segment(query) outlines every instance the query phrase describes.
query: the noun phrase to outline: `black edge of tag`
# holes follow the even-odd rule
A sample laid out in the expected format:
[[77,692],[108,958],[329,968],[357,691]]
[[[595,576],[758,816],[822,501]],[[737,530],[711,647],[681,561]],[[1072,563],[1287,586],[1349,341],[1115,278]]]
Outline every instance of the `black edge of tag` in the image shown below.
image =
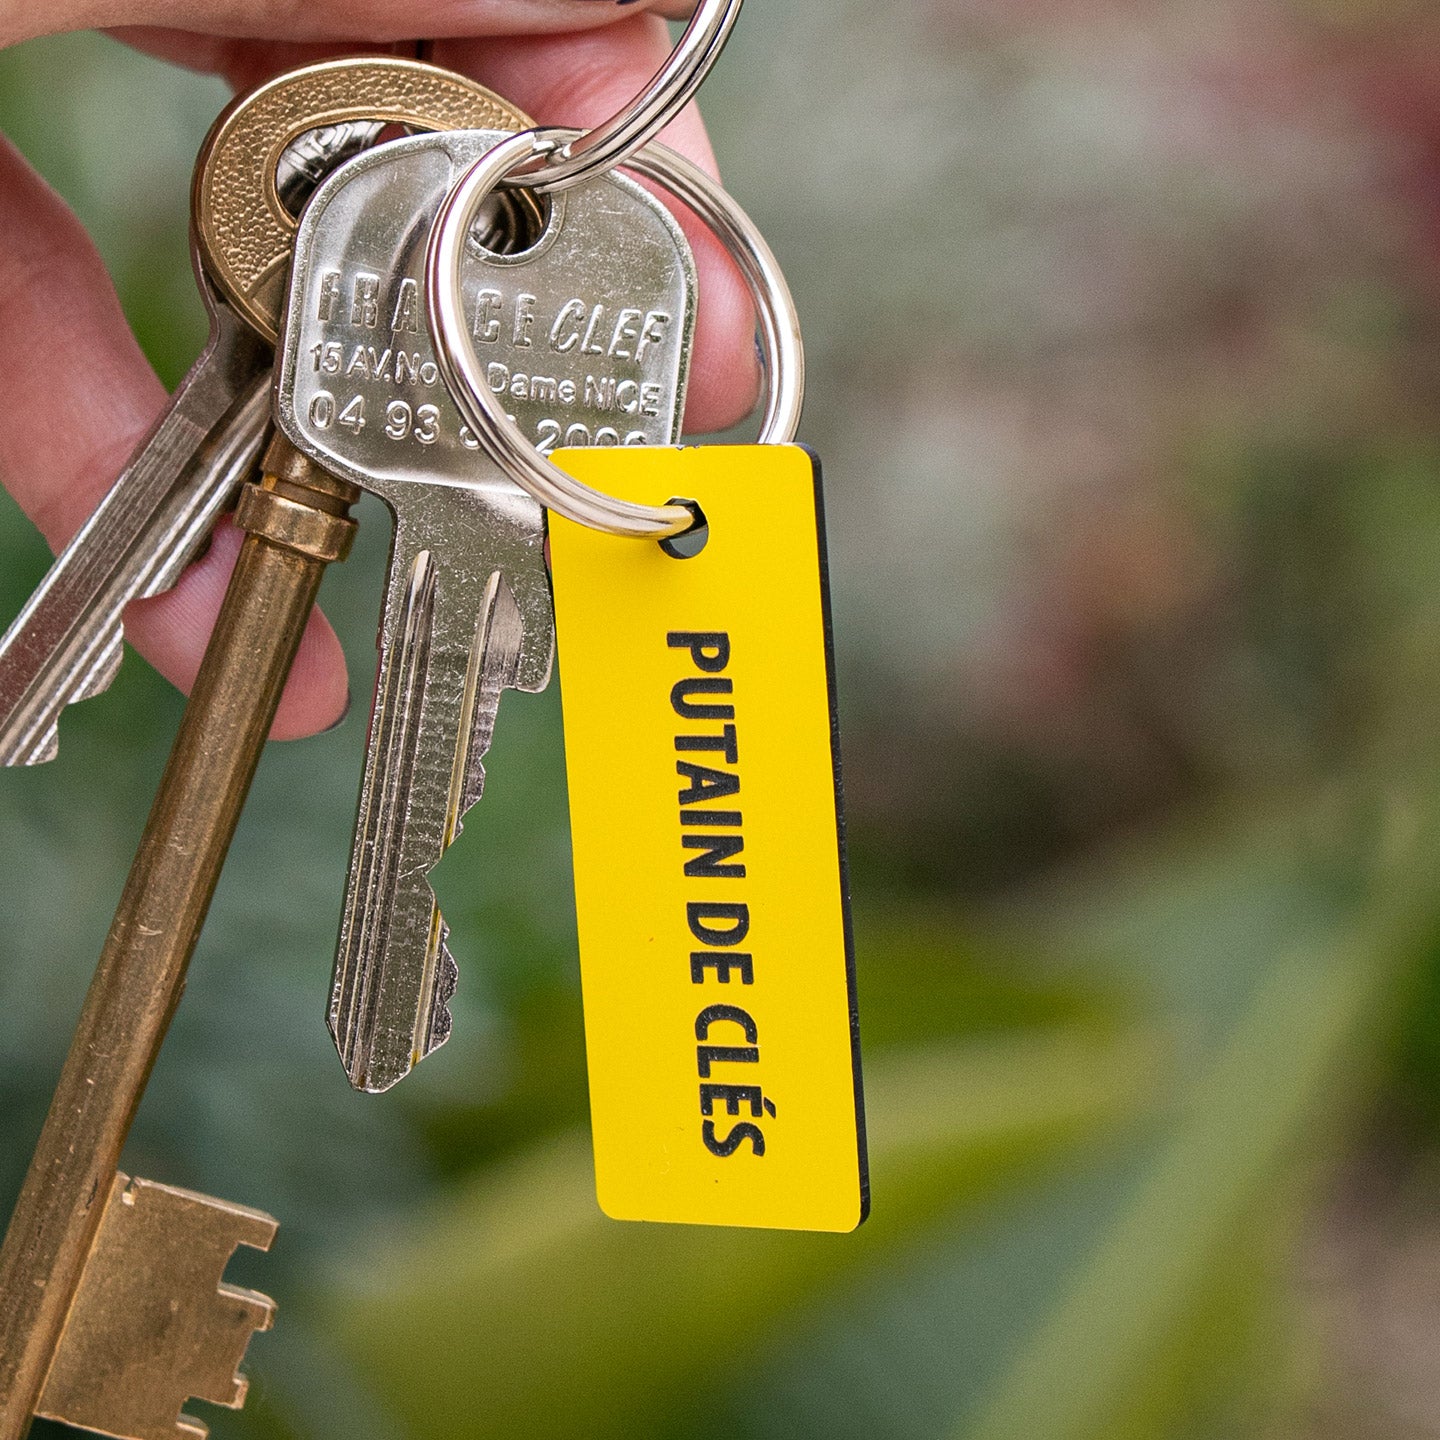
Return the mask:
[[870,1215],[871,1201],[859,1023],[857,974],[852,915],[842,771],[838,697],[821,458],[808,445],[796,444],[812,463],[823,636],[831,738],[838,858],[850,1027],[859,1170],[860,1212],[855,1229]]

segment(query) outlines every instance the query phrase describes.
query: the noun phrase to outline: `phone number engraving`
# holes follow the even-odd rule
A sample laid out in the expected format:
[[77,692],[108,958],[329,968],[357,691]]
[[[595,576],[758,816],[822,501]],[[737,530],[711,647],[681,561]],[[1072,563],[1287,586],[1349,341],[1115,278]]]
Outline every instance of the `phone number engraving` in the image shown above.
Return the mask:
[[[383,412],[376,417],[361,393],[342,398],[323,388],[312,395],[306,411],[310,427],[322,433],[339,427],[357,436],[369,425],[377,422],[386,438],[397,443],[412,442],[428,447],[443,437],[441,408],[431,403],[414,404],[397,398],[385,402]],[[567,425],[547,416],[536,420],[533,444],[544,455],[559,447],[604,447],[648,445],[651,441],[644,430],[624,431],[610,425],[591,426],[578,420]],[[467,450],[478,451],[481,444],[469,426],[462,423],[457,431],[460,445]]]

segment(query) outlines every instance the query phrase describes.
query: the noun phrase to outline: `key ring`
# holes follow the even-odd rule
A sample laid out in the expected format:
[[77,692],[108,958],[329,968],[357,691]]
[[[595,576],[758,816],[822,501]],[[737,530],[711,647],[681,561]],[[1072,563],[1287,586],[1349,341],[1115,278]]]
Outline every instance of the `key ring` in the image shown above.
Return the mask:
[[544,193],[555,192],[593,178],[622,164],[668,124],[695,93],[721,54],[739,14],[743,0],[700,0],[674,51],[641,92],[627,107],[597,127],[572,135],[552,150],[539,152],[524,165],[503,177],[507,185],[523,185]]
[[[685,506],[646,506],[612,497],[576,481],[539,453],[491,395],[480,364],[468,341],[460,279],[461,263],[469,230],[484,199],[519,158],[548,149],[571,131],[523,131],[491,149],[468,169],[438,212],[427,244],[425,302],[439,369],[462,415],[482,445],[504,472],[541,504],[583,525],[625,537],[661,539],[691,529],[695,518]],[[666,145],[652,144],[626,161],[626,168],[664,187],[689,207],[720,238],[741,271],[756,306],[764,367],[769,384],[758,444],[789,443],[797,432],[804,391],[804,363],[798,316],[782,271],[756,225],[710,176]]]
[[[693,528],[694,514],[681,505],[652,506],[625,501],[598,491],[568,476],[533,447],[490,393],[481,364],[469,344],[459,272],[467,237],[480,204],[517,160],[552,146],[569,131],[539,130],[515,134],[486,153],[467,170],[440,210],[430,232],[426,258],[426,308],[439,369],[462,416],[485,449],[506,474],[543,505],[572,520],[615,535],[658,540]],[[803,402],[804,364],[799,322],[790,293],[776,259],[751,219],[704,171],[665,145],[653,144],[626,160],[626,168],[662,186],[688,206],[720,238],[741,271],[756,306],[768,389],[759,443],[782,444],[794,439]]]

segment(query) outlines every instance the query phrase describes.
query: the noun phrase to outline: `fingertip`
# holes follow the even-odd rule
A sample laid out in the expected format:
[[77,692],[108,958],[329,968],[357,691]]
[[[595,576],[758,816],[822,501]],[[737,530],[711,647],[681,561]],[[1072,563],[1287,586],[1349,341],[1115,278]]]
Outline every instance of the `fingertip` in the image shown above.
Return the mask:
[[[154,598],[132,602],[125,614],[127,638],[160,674],[188,695],[192,689],[245,535],[227,520],[217,527],[207,554],[188,568],[174,588]],[[327,729],[342,719],[349,702],[346,662],[339,641],[325,617],[317,609],[310,616],[271,731],[271,739],[295,739]]]
[[724,246],[711,230],[687,213],[680,218],[695,255],[700,291],[685,417],[685,432],[692,434],[710,433],[738,424],[754,409],[759,395],[761,374],[755,339],[755,311],[749,288]]
[[272,740],[299,739],[334,729],[346,718],[352,704],[344,654],[333,628],[319,609],[311,613],[270,734]]
[[0,481],[57,551],[105,494],[111,479],[164,404],[164,392],[130,330],[98,251],[77,218],[10,141],[0,135],[0,325],[13,355],[29,357],[31,363],[8,366],[5,385],[5,424],[0,427]]

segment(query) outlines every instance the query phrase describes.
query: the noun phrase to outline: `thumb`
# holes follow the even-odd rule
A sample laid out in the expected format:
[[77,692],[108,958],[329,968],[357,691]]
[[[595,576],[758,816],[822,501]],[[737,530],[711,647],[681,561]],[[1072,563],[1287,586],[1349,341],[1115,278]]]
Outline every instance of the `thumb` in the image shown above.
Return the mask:
[[230,37],[381,44],[427,38],[558,32],[599,26],[650,9],[674,18],[689,14],[695,0],[277,0],[98,0],[0,0],[0,47],[42,35],[91,28],[155,27]]

